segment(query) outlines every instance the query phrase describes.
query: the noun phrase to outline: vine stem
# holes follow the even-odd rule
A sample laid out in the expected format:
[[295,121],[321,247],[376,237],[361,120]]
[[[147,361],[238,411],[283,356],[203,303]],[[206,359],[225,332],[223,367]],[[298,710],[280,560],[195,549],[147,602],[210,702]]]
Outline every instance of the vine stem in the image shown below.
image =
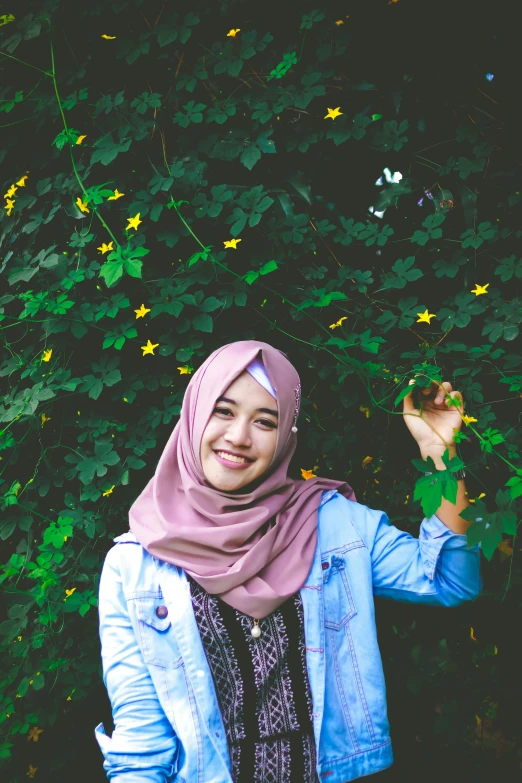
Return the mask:
[[[50,75],[52,79],[57,102],[66,134],[69,134],[69,130],[63,109],[62,103],[60,97],[56,77],[54,50],[52,40],[50,40],[51,64],[52,69]],[[84,196],[88,198],[88,193],[78,172],[72,151],[72,147],[69,145],[69,151],[71,163],[77,181]],[[104,227],[113,241],[116,243],[117,247],[122,247],[95,205],[92,206],[93,211]]]

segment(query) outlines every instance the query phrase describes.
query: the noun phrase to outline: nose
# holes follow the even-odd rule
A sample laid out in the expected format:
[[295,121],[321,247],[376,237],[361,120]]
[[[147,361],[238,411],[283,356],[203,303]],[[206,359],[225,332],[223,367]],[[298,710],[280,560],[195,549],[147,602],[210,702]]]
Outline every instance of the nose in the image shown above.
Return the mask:
[[249,427],[247,422],[237,417],[234,421],[229,423],[224,439],[228,442],[237,446],[242,445],[249,447],[251,444],[251,438],[249,432]]

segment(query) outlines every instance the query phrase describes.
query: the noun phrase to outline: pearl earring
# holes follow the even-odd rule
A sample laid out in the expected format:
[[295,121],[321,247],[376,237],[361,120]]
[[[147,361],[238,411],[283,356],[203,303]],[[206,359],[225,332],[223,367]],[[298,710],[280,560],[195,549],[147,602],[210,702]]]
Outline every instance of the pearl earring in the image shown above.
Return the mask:
[[300,405],[301,391],[301,386],[300,381],[294,391],[295,393],[295,399],[294,420],[294,424],[291,429],[292,433],[297,433],[298,429],[296,425],[299,412]]

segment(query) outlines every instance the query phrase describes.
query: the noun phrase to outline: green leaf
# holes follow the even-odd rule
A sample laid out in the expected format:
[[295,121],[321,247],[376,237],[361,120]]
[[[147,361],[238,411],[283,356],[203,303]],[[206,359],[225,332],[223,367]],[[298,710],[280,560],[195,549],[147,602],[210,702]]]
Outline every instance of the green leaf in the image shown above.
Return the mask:
[[261,159],[261,153],[260,149],[256,145],[251,143],[245,148],[244,152],[240,155],[240,160],[247,169],[251,170],[255,164]]
[[205,313],[201,312],[203,313],[199,313],[192,318],[192,325],[196,330],[204,332],[211,333],[213,329],[213,322],[211,317]]

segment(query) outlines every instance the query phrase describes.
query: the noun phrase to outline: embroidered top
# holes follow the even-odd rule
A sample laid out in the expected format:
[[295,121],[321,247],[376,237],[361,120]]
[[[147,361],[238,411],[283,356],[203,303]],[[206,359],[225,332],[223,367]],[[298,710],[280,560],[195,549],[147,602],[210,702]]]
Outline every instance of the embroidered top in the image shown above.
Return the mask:
[[209,594],[187,574],[190,585],[193,609],[203,645],[212,675],[226,732],[234,783],[319,783],[315,767],[316,749],[312,725],[312,697],[307,674],[302,600],[299,593],[290,598],[269,616],[259,621],[262,636],[256,640],[251,636],[252,618],[236,610],[215,596]]

